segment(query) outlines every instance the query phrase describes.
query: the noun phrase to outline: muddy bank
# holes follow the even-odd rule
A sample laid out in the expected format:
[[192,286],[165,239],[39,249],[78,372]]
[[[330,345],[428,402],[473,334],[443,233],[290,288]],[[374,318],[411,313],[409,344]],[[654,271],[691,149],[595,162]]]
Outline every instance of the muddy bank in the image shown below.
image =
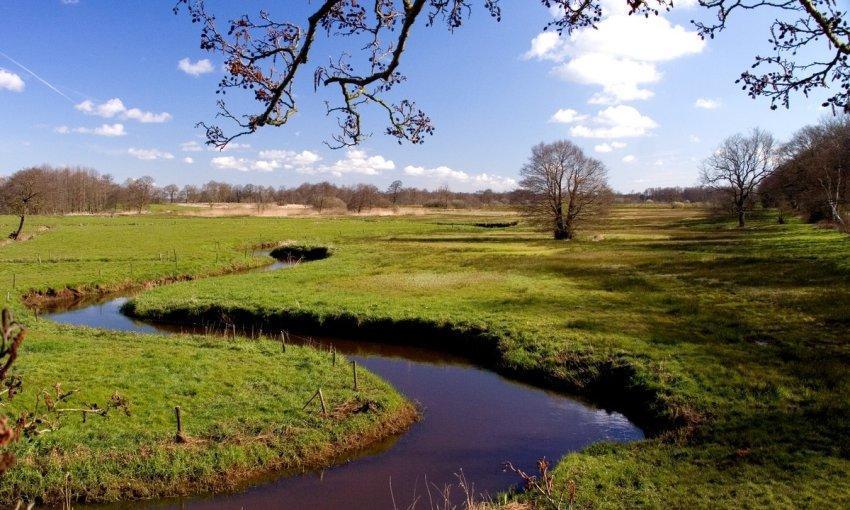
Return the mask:
[[578,356],[565,361],[558,373],[565,373],[563,377],[555,376],[543,366],[530,368],[513,364],[506,360],[500,345],[501,337],[492,331],[472,326],[433,323],[425,320],[411,319],[400,320],[363,318],[353,314],[343,313],[331,316],[322,316],[308,312],[268,311],[257,313],[246,310],[213,306],[201,309],[175,309],[162,313],[139,313],[132,300],[121,307],[122,313],[140,320],[169,324],[202,325],[213,330],[223,330],[235,327],[244,333],[289,331],[302,335],[335,336],[434,349],[462,357],[477,365],[515,379],[541,387],[583,397],[592,402],[623,413],[649,436],[695,427],[698,419],[687,412],[672,411],[662,396],[645,385],[636,368],[623,358],[613,357],[601,360]]
[[282,261],[312,261],[321,260],[327,258],[331,255],[331,248],[324,246],[294,245],[288,244],[273,248],[269,253],[272,257]]

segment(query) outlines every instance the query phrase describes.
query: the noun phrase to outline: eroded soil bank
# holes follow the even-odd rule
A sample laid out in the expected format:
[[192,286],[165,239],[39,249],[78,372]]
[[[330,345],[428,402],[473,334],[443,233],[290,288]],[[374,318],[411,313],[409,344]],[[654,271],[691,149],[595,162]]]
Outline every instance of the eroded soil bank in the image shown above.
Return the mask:
[[651,388],[645,386],[635,370],[627,361],[614,358],[603,360],[574,358],[567,370],[554,374],[545,367],[528,368],[512,363],[505,358],[501,343],[505,339],[497,333],[476,327],[434,323],[426,320],[402,320],[364,318],[353,314],[341,313],[331,316],[303,312],[279,311],[252,312],[247,310],[212,306],[203,308],[139,311],[132,299],[122,306],[121,313],[139,320],[160,324],[223,331],[236,327],[241,333],[262,332],[277,334],[284,331],[307,335],[344,338],[402,346],[414,346],[458,356],[478,366],[538,387],[583,397],[590,401],[625,414],[649,436],[686,429],[696,425],[691,415],[671,413],[666,401]]

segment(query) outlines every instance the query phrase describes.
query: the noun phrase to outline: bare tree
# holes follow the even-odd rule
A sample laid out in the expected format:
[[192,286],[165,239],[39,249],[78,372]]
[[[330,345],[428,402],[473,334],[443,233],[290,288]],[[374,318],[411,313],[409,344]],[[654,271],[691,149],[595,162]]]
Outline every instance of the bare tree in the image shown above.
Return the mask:
[[358,213],[362,212],[365,209],[370,210],[374,205],[380,193],[379,189],[376,186],[368,184],[359,184],[354,187],[351,198],[347,205],[349,209],[353,210]]
[[140,214],[146,206],[150,204],[154,196],[155,187],[153,178],[149,176],[144,176],[136,179],[132,179],[127,182],[127,186],[128,199],[133,208]]
[[807,214],[810,221],[817,221],[826,218],[846,231],[849,226],[843,211],[850,198],[850,162],[850,114],[836,117],[825,117],[818,124],[807,126],[799,130],[780,149],[780,161],[774,173],[760,186],[763,202],[770,206],[783,206]]
[[738,134],[728,137],[702,165],[701,180],[705,185],[725,193],[738,218],[739,227],[745,227],[745,213],[760,183],[771,174],[775,166],[777,155],[773,135],[756,127],[749,135]]
[[392,205],[396,205],[398,197],[403,185],[401,180],[395,180],[388,186],[387,193],[390,197],[390,201]]
[[[361,108],[368,105],[379,108],[387,118],[386,133],[401,142],[421,143],[434,129],[431,119],[408,98],[392,103],[383,97],[406,78],[398,71],[412,31],[419,20],[428,27],[443,22],[451,32],[460,28],[473,8],[474,0],[376,0],[373,4],[356,0],[319,0],[305,21],[280,21],[264,10],[256,18],[246,14],[230,20],[222,30],[217,25],[215,15],[207,9],[203,0],[176,0],[175,13],[185,6],[193,22],[201,25],[200,48],[224,56],[226,73],[218,85],[221,95],[232,89],[247,91],[259,105],[255,111],[242,114],[232,112],[224,100],[218,101],[219,116],[236,124],[236,133],[228,134],[219,125],[198,124],[206,130],[207,143],[222,148],[237,137],[250,134],[265,126],[284,126],[298,109],[292,87],[314,53],[313,48],[318,36],[337,37],[346,42],[328,62],[313,69],[313,85],[339,89],[338,102],[326,102],[327,113],[337,116],[339,130],[328,145],[341,147],[360,143],[368,134],[362,131]],[[850,28],[836,0],[699,0],[699,4],[717,17],[713,22],[693,21],[702,37],[714,38],[738,11],[771,10],[775,15],[770,30],[776,56],[757,56],[755,66],[772,65],[779,69],[759,76],[746,71],[740,78],[750,95],[770,97],[774,109],[778,103],[788,106],[790,93],[799,91],[806,95],[816,88],[836,90],[826,103],[846,110],[850,105]],[[578,29],[595,27],[603,15],[602,0],[539,0],[542,5],[559,16],[547,26],[567,35]],[[624,0],[631,14],[646,17],[673,8],[674,0]],[[498,21],[501,17],[500,0],[480,0],[485,10]]]
[[32,213],[36,213],[42,200],[45,189],[43,182],[45,172],[44,168],[30,168],[15,173],[5,182],[2,189],[4,209],[20,217],[17,229],[8,235],[10,239],[18,240],[23,230],[26,216]]
[[[788,107],[792,92],[802,92],[807,98],[814,89],[824,89],[832,93],[823,104],[845,111],[850,110],[850,32],[850,25],[838,0],[699,0],[700,5],[714,11],[717,19],[712,23],[694,22],[701,35],[712,38],[719,32],[725,29],[730,18],[738,11],[774,9],[778,16],[771,24],[769,41],[773,46],[774,56],[756,56],[751,69],[769,66],[775,69],[760,75],[746,70],[735,83],[742,82],[751,97],[765,96],[771,100],[771,108],[775,109],[780,105]],[[834,92],[829,90],[832,84],[836,84]]]
[[532,148],[532,154],[528,162],[522,167],[520,186],[530,197],[526,212],[529,217],[542,227],[552,230],[555,240],[572,239],[580,222],[604,209],[611,197],[611,191],[607,184],[607,171],[604,165],[596,159],[585,156],[580,148],[571,142],[564,140],[551,143],[541,143]]
[[452,196],[452,192],[447,184],[443,184],[435,191],[437,198],[438,202],[442,208],[447,209]]
[[168,185],[161,189],[169,199],[169,203],[173,204],[180,191],[179,187],[173,184]]

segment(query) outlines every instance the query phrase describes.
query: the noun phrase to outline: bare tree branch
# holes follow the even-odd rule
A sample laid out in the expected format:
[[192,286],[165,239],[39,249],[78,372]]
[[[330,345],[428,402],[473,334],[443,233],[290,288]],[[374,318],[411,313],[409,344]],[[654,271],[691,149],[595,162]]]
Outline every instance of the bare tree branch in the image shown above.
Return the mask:
[[[203,0],[176,0],[175,13],[185,7],[193,22],[201,25],[201,49],[222,55],[227,74],[220,82],[217,93],[224,95],[233,88],[251,92],[260,106],[256,113],[233,113],[223,99],[218,102],[218,116],[238,126],[232,134],[217,124],[198,123],[205,130],[208,143],[221,149],[238,137],[252,134],[264,126],[283,126],[298,112],[294,88],[298,76],[308,62],[318,35],[351,39],[356,52],[345,51],[313,70],[313,89],[330,86],[339,90],[338,100],[326,103],[326,114],[335,116],[339,130],[327,145],[336,148],[357,145],[370,135],[363,128],[362,108],[373,106],[387,114],[386,134],[401,142],[420,144],[435,131],[431,118],[410,99],[387,99],[394,87],[406,79],[399,70],[414,27],[421,19],[427,27],[442,21],[451,32],[461,27],[472,10],[475,0],[321,0],[303,26],[296,22],[275,20],[264,10],[256,17],[244,15],[229,21],[227,31],[219,31],[215,16],[208,11]],[[716,15],[714,22],[692,21],[702,37],[712,38],[727,27],[730,18],[740,11],[767,10],[777,11],[770,30],[775,56],[756,56],[753,69],[764,66],[775,69],[760,75],[748,70],[737,79],[751,97],[769,97],[772,107],[789,106],[792,93],[800,92],[806,96],[821,88],[831,93],[824,105],[843,110],[850,110],[850,26],[837,0],[698,0],[701,6]],[[604,14],[601,0],[539,0],[557,16],[546,26],[564,34],[598,25]],[[673,0],[624,0],[631,15],[647,17],[673,8]],[[480,0],[485,10],[498,21],[502,18],[499,0]]]

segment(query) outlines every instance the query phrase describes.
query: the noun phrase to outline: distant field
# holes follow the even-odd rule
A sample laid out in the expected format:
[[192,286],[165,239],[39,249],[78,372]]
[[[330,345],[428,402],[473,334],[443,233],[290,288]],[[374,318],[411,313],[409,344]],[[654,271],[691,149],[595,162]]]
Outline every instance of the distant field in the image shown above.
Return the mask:
[[[569,480],[576,482],[576,507],[850,507],[850,346],[847,335],[850,313],[850,237],[794,221],[780,226],[765,212],[743,230],[698,208],[617,206],[609,220],[588,227],[574,242],[555,242],[523,225],[490,229],[473,226],[482,216],[462,213],[415,216],[324,218],[190,218],[173,216],[34,218],[29,225],[49,227],[28,242],[0,247],[0,283],[22,312],[16,296],[28,289],[112,287],[177,274],[201,274],[232,265],[253,264],[250,245],[286,240],[334,247],[334,256],[281,272],[192,281],[156,288],[135,298],[134,313],[147,317],[206,316],[213,309],[357,328],[415,326],[426,332],[442,328],[475,338],[492,367],[543,384],[614,401],[658,435],[642,442],[620,445],[602,444],[563,458],[557,466],[557,489],[565,492]],[[176,393],[180,384],[165,377],[155,361],[175,350],[180,368],[194,375],[202,398],[225,402],[233,396],[213,396],[202,367],[221,362],[215,352],[226,347],[197,338],[155,340],[156,346],[138,344],[137,337],[48,325],[27,315],[34,332],[21,361],[22,372],[39,388],[66,379],[102,398],[117,389],[136,396],[138,412],[132,421],[116,415],[86,429],[72,423],[57,436],[37,441],[29,454],[66,450],[78,442],[127,446],[147,418],[153,424],[144,441],[167,435],[170,398],[146,391],[163,380]],[[34,466],[0,485],[7,494],[15,487],[38,487]],[[261,369],[263,344],[246,343],[239,354]],[[402,399],[376,381],[374,398],[402,406]],[[99,470],[80,459],[75,465],[81,479]],[[268,413],[261,399],[251,414]],[[13,218],[3,218],[0,228],[11,229]],[[109,353],[116,347],[129,353],[117,358]],[[204,471],[222,466],[204,461]],[[435,339],[435,348],[453,348]],[[50,467],[57,480],[62,468]],[[14,273],[17,289],[9,288]]]
[[153,204],[150,209],[153,213],[208,217],[227,217],[248,216],[271,217],[321,217],[356,216],[360,217],[375,216],[423,216],[458,215],[456,214],[486,216],[513,215],[513,211],[505,207],[484,209],[447,209],[418,206],[376,207],[365,209],[359,213],[338,209],[327,209],[320,211],[308,205],[298,204],[288,204],[280,205],[273,203],[266,204],[248,203],[214,203],[210,204],[198,203]]

